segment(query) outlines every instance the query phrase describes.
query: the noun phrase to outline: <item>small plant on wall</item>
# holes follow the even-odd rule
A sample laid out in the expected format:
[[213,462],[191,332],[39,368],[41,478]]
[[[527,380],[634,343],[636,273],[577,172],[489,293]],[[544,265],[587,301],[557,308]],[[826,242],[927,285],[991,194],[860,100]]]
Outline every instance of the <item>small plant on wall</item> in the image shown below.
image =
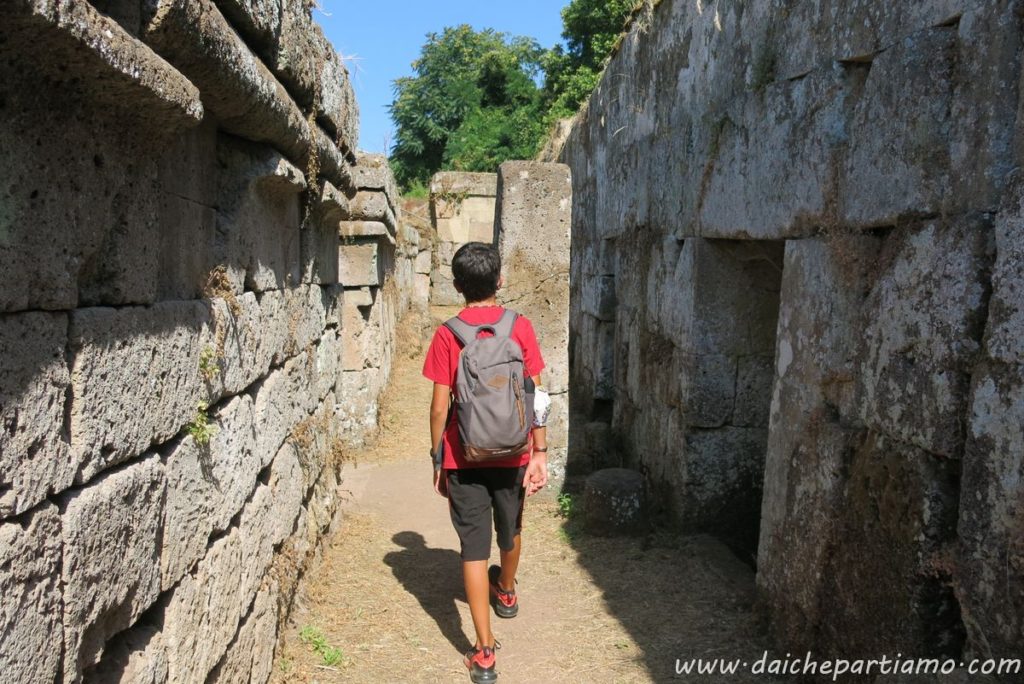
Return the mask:
[[198,403],[196,415],[186,428],[186,432],[191,435],[196,443],[201,446],[207,446],[217,431],[216,426],[212,425],[210,421],[208,402],[202,401]]
[[463,202],[468,198],[469,194],[467,190],[456,191],[454,178],[443,176],[439,183],[439,189],[431,193],[431,197],[438,214],[438,218],[452,218],[460,214]]

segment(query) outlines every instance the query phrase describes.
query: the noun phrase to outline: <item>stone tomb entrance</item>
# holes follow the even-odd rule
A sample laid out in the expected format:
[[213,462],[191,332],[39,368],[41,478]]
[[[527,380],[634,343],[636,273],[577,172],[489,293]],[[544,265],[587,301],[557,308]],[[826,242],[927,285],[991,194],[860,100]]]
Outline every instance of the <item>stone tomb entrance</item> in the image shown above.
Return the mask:
[[675,484],[665,498],[675,517],[687,527],[719,534],[748,562],[755,560],[760,524],[762,489],[770,410],[784,250],[784,241],[752,241],[686,239],[678,265],[690,271],[682,297],[684,312],[682,334],[675,354],[680,385],[679,412],[683,435],[674,458]]
[[756,560],[785,241],[748,241],[696,238],[668,238],[655,245],[643,245],[643,233],[631,239],[602,240],[602,267],[575,258],[573,324],[578,333],[573,342],[573,427],[570,472],[576,476],[606,466],[625,465],[642,471],[651,487],[653,510],[688,530],[713,533],[725,540],[752,566]]

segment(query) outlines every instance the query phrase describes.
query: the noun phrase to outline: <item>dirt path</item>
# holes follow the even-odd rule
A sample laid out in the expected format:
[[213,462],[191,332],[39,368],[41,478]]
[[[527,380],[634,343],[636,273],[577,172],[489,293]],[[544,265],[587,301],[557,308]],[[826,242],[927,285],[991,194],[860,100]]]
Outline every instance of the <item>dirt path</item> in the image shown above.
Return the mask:
[[[420,326],[405,321],[391,385],[384,400],[382,439],[346,474],[346,516],[337,535],[327,543],[323,561],[304,579],[304,600],[294,611],[272,676],[275,682],[469,682],[459,654],[469,648],[473,629],[462,589],[457,539],[449,521],[445,502],[430,490],[426,417],[431,387],[421,376]],[[494,619],[494,632],[504,647],[499,652],[499,681],[504,683],[693,681],[766,682],[766,677],[675,675],[676,658],[741,658],[752,662],[764,651],[764,643],[751,612],[754,576],[719,543],[707,537],[682,537],[660,534],[638,539],[602,539],[585,536],[561,515],[557,500],[537,497],[528,501],[525,517],[523,562],[520,575],[521,614],[513,620]]]

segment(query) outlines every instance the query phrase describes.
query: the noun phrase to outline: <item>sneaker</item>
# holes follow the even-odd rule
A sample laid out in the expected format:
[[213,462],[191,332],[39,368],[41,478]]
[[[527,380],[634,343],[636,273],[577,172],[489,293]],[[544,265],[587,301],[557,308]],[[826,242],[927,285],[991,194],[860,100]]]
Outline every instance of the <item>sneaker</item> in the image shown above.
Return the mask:
[[497,681],[495,649],[501,647],[496,641],[495,648],[485,647],[478,649],[474,648],[465,654],[465,664],[469,672],[471,681],[475,684],[491,684]]
[[506,591],[500,588],[499,579],[501,571],[499,565],[490,565],[488,573],[490,588],[491,602],[496,614],[500,617],[505,618],[512,618],[516,616],[518,612],[518,601],[515,591]]

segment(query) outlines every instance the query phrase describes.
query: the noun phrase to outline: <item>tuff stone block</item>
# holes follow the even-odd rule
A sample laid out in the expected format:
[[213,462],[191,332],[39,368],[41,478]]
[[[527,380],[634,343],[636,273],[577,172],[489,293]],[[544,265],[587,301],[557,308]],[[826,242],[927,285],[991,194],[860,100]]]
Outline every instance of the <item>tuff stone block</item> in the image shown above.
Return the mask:
[[267,682],[272,672],[278,619],[278,589],[275,582],[268,588],[259,591],[249,613],[245,618],[222,660],[209,676],[213,681],[236,682],[248,681],[255,682]]
[[389,203],[388,198],[383,192],[360,190],[350,202],[349,215],[354,221],[366,221],[383,223],[387,228],[390,235],[394,236],[398,228],[398,223],[394,211]]
[[345,287],[341,283],[322,287],[321,290],[325,312],[325,326],[332,327],[338,328],[341,324],[341,313],[345,299]]
[[377,240],[363,239],[347,243],[342,243],[337,253],[339,277],[340,281],[347,287],[360,287],[364,286],[377,287],[381,285],[383,280],[382,262],[379,258],[379,249]]
[[166,512],[163,523],[160,559],[163,590],[169,589],[204,556],[211,533],[224,531],[255,488],[257,477],[264,464],[256,450],[257,430],[253,416],[253,401],[247,394],[231,399],[211,420],[214,432],[207,444],[198,444],[193,436],[185,436],[166,454],[167,490]]
[[111,18],[99,12],[88,3],[80,0],[58,4],[34,0],[13,7],[6,26],[18,40],[20,49],[30,50],[37,49],[41,37],[45,36],[48,65],[64,64],[71,67],[77,77],[86,81],[106,103],[119,105],[129,112],[132,107],[124,107],[126,101],[144,111],[156,130],[167,128],[178,130],[197,124],[203,118],[203,107],[196,87]]
[[86,670],[84,680],[88,682],[99,682],[114,681],[135,684],[166,684],[168,680],[168,668],[162,633],[158,628],[143,621],[112,639],[105,648],[102,660],[95,666]]
[[281,289],[298,284],[302,275],[300,269],[301,236],[300,227],[300,193],[307,187],[303,173],[281,155],[269,147],[255,144],[224,134],[218,136],[216,145],[219,170],[217,177],[217,263],[224,265],[236,293],[241,293],[245,289],[261,292],[266,290]]
[[861,416],[867,425],[936,454],[952,457],[962,448],[963,438],[959,417],[966,407],[971,360],[978,354],[987,302],[986,274],[992,261],[992,231],[985,217],[972,217],[947,223],[937,222],[890,236],[883,248],[876,282],[868,295],[861,361],[857,371],[863,382]]
[[599,276],[586,279],[582,286],[583,298],[582,311],[602,321],[610,321],[614,319],[616,305],[615,292],[615,281],[614,276]]
[[363,370],[342,372],[339,382],[339,419],[344,432],[358,439],[376,426],[378,410],[377,394],[381,386],[381,371],[377,368],[368,368]]
[[198,403],[207,396],[199,374],[200,340],[211,319],[209,311],[201,302],[167,302],[144,308],[132,307],[122,309],[88,308],[75,310],[70,317],[69,346],[71,353],[71,390],[70,423],[71,457],[76,469],[76,482],[88,481],[97,473],[172,437],[194,417]]
[[224,13],[246,38],[248,42],[260,46],[261,52],[275,44],[279,37],[281,29],[282,0],[218,0],[218,5]]
[[310,125],[286,89],[260,60],[256,58],[211,0],[162,0],[152,5],[141,30],[142,38],[159,54],[178,69],[207,96],[206,104],[216,116],[223,129],[247,139],[271,143],[300,168],[308,168],[311,157],[315,157],[323,176],[337,185],[345,185],[350,178],[348,165],[341,151],[318,124]]
[[755,548],[756,540],[749,539],[759,531],[756,524],[760,515],[763,471],[768,432],[766,428],[725,427],[708,430],[694,428],[687,431],[679,460],[676,464],[678,489],[672,503],[681,522],[692,529],[712,530],[739,543],[742,548]]
[[[550,392],[560,394],[568,391],[569,235],[571,223],[571,177],[566,165],[536,162],[506,162],[499,166],[495,223],[505,278],[505,290],[501,293],[502,301],[514,301],[514,308],[531,320],[547,366],[543,375],[544,381]],[[555,431],[551,434],[557,441],[552,446],[567,446],[567,435]]]
[[384,223],[377,221],[342,221],[339,225],[339,234],[342,239],[349,238],[377,238],[393,244],[397,241],[393,237]]
[[350,206],[348,197],[327,181],[323,181],[320,199],[311,212],[310,220],[306,221],[301,232],[303,272],[303,282],[309,283],[332,284],[341,282],[337,259],[339,225],[349,216]]
[[960,540],[957,579],[964,624],[971,642],[984,657],[996,657],[1015,648],[1024,626],[1024,595],[1020,590],[1024,564],[1022,505],[1024,501],[1024,437],[1020,428],[1024,413],[1024,366],[987,362],[977,370],[972,389],[967,438],[962,469],[963,475],[957,532]]
[[1013,177],[995,224],[996,252],[982,361],[972,371],[959,507],[958,534],[961,543],[958,564],[959,595],[964,622],[972,646],[983,657],[999,657],[1000,653],[1013,651],[1024,629],[1024,596],[1020,589],[1024,572],[1024,485],[1024,434],[1021,430],[1024,409],[1024,202],[1020,177]]
[[318,286],[304,286],[290,290],[257,293],[248,292],[229,301],[219,298],[211,301],[213,324],[204,331],[201,353],[204,357],[203,381],[213,398],[240,393],[267,373],[272,365],[278,365],[314,343],[327,324],[327,306],[331,304]]
[[630,535],[643,530],[645,523],[643,515],[644,483],[643,476],[638,472],[620,468],[608,468],[596,472],[587,477],[583,503],[583,512],[584,524],[589,532],[603,536]]
[[[765,87],[763,92],[742,93],[732,111],[723,112],[707,133],[714,142],[707,179],[702,187],[699,218],[699,234],[706,237],[749,239],[796,235],[814,230],[814,222],[824,221],[836,200],[832,179],[834,167],[842,158],[847,140],[846,123],[849,108],[855,103],[855,83],[842,66],[836,65],[794,81],[785,81]],[[697,232],[687,225],[676,234]],[[863,181],[863,174],[853,177]]]
[[696,427],[709,428],[719,427],[732,421],[736,399],[737,358],[731,356],[708,354],[686,355],[680,375],[680,396],[687,423]]
[[413,301],[419,306],[423,308],[428,306],[430,299],[431,288],[430,275],[415,274],[414,278],[413,291]]
[[848,652],[853,657],[866,657],[877,649],[894,648],[901,652],[918,652],[933,657],[956,650],[963,642],[963,628],[947,570],[942,563],[943,547],[954,537],[956,520],[956,486],[958,463],[870,432],[853,452],[834,533],[849,542],[835,547],[824,565],[821,610],[832,618],[823,622],[822,640],[831,652]]
[[23,515],[21,521],[0,521],[0,594],[4,597],[0,604],[0,630],[5,636],[0,642],[0,662],[4,662],[4,676],[15,682],[54,681],[61,678],[61,649],[53,647],[63,642],[62,592],[60,571],[61,565],[61,522],[56,505],[44,503]]
[[950,190],[949,164],[949,113],[952,105],[956,31],[951,28],[936,28],[923,31],[878,55],[874,60],[853,114],[849,134],[849,151],[839,189],[840,214],[844,223],[860,227],[893,225],[902,217],[939,213]]
[[268,484],[272,494],[272,518],[277,524],[272,537],[275,545],[282,543],[292,533],[308,487],[303,481],[303,475],[296,452],[297,448],[294,444],[286,443],[281,448],[272,462]]
[[206,555],[193,572],[184,576],[166,599],[163,634],[167,650],[169,681],[204,681],[225,654],[256,594],[273,558],[272,530],[276,522],[270,518],[272,496],[269,487],[260,484],[240,514],[238,526],[212,544]]
[[[126,233],[136,234],[156,247],[154,257],[157,263],[156,300],[187,300],[201,297],[209,272],[217,265],[218,220],[217,209],[220,199],[217,194],[218,172],[216,123],[208,120],[176,137],[158,157],[155,178],[156,216],[152,226],[135,226]],[[142,271],[141,277],[152,281],[154,274],[138,267],[138,252],[129,252],[123,270],[127,272]],[[102,291],[110,268],[103,267],[98,274],[100,281],[90,289]],[[117,303],[109,297],[98,299],[92,303]]]
[[[0,76],[4,82],[7,116],[0,137],[11,176],[4,184],[4,209],[0,214],[0,254],[7,277],[0,298],[0,311],[71,309],[86,304],[148,303],[156,299],[161,237],[157,234],[161,199],[158,192],[140,192],[139,187],[152,188],[158,177],[159,160],[169,145],[167,135],[141,133],[138,123],[127,126],[120,109],[106,109],[92,98],[88,80],[77,80],[71,67],[49,88],[39,88],[40,64],[50,62],[49,54],[32,61],[11,42]],[[40,130],[61,130],[60,144],[42,144]],[[67,4],[71,10],[89,6],[85,1]],[[77,188],[73,198],[66,196],[65,188]],[[35,41],[51,46],[50,38]],[[78,64],[74,53],[66,59]],[[111,82],[111,91],[120,90]]]
[[64,641],[64,681],[80,681],[84,668],[98,661],[107,639],[132,625],[157,598],[160,591],[160,535],[165,493],[165,474],[158,455],[150,454],[138,462],[107,474],[64,499],[61,534],[63,550],[62,564]]
[[401,194],[398,187],[386,156],[382,154],[376,154],[358,153],[357,158],[357,163],[353,170],[353,185],[360,190],[371,190],[382,191],[392,200],[399,198]]
[[415,259],[414,273],[418,274],[429,275],[431,270],[431,265],[432,255],[429,250],[425,250],[418,253]]
[[783,272],[768,445],[765,467],[757,582],[763,597],[773,605],[772,630],[779,640],[796,648],[814,644],[817,626],[826,618],[822,610],[823,575],[834,533],[833,526],[845,485],[844,468],[862,432],[858,429],[855,366],[863,297],[869,286],[880,241],[871,236],[788,241]]
[[222,656],[235,633],[245,605],[241,589],[243,547],[238,528],[233,528],[230,532],[213,543],[193,574],[186,574],[167,598],[163,614],[163,638],[167,654],[168,680],[175,682],[190,682],[203,681]]
[[257,427],[256,452],[263,467],[269,464],[295,425],[313,411],[319,402],[317,396],[315,370],[315,350],[305,351],[268,376],[254,387],[254,422]]
[[343,328],[348,332],[341,341],[342,351],[342,368],[346,371],[356,371],[366,368],[383,366],[390,352],[386,342],[388,330],[385,319],[385,303],[381,297],[371,307],[359,306],[358,300],[346,301],[343,316]]
[[355,150],[358,140],[358,109],[345,66],[324,35],[322,29],[312,18],[310,9],[299,0],[282,0],[282,11],[279,36],[269,55],[267,61],[298,102],[306,109],[315,107],[317,118],[323,121],[346,152]]
[[754,355],[739,358],[737,362],[736,391],[735,403],[732,414],[732,423],[739,426],[768,427],[774,375],[774,358],[770,355]]
[[71,485],[75,472],[69,456],[69,443],[62,425],[70,376],[64,357],[67,340],[67,318],[66,314],[25,313],[0,316],[0,424],[3,428],[0,432],[0,518],[22,513],[43,500],[49,493],[58,492]]

